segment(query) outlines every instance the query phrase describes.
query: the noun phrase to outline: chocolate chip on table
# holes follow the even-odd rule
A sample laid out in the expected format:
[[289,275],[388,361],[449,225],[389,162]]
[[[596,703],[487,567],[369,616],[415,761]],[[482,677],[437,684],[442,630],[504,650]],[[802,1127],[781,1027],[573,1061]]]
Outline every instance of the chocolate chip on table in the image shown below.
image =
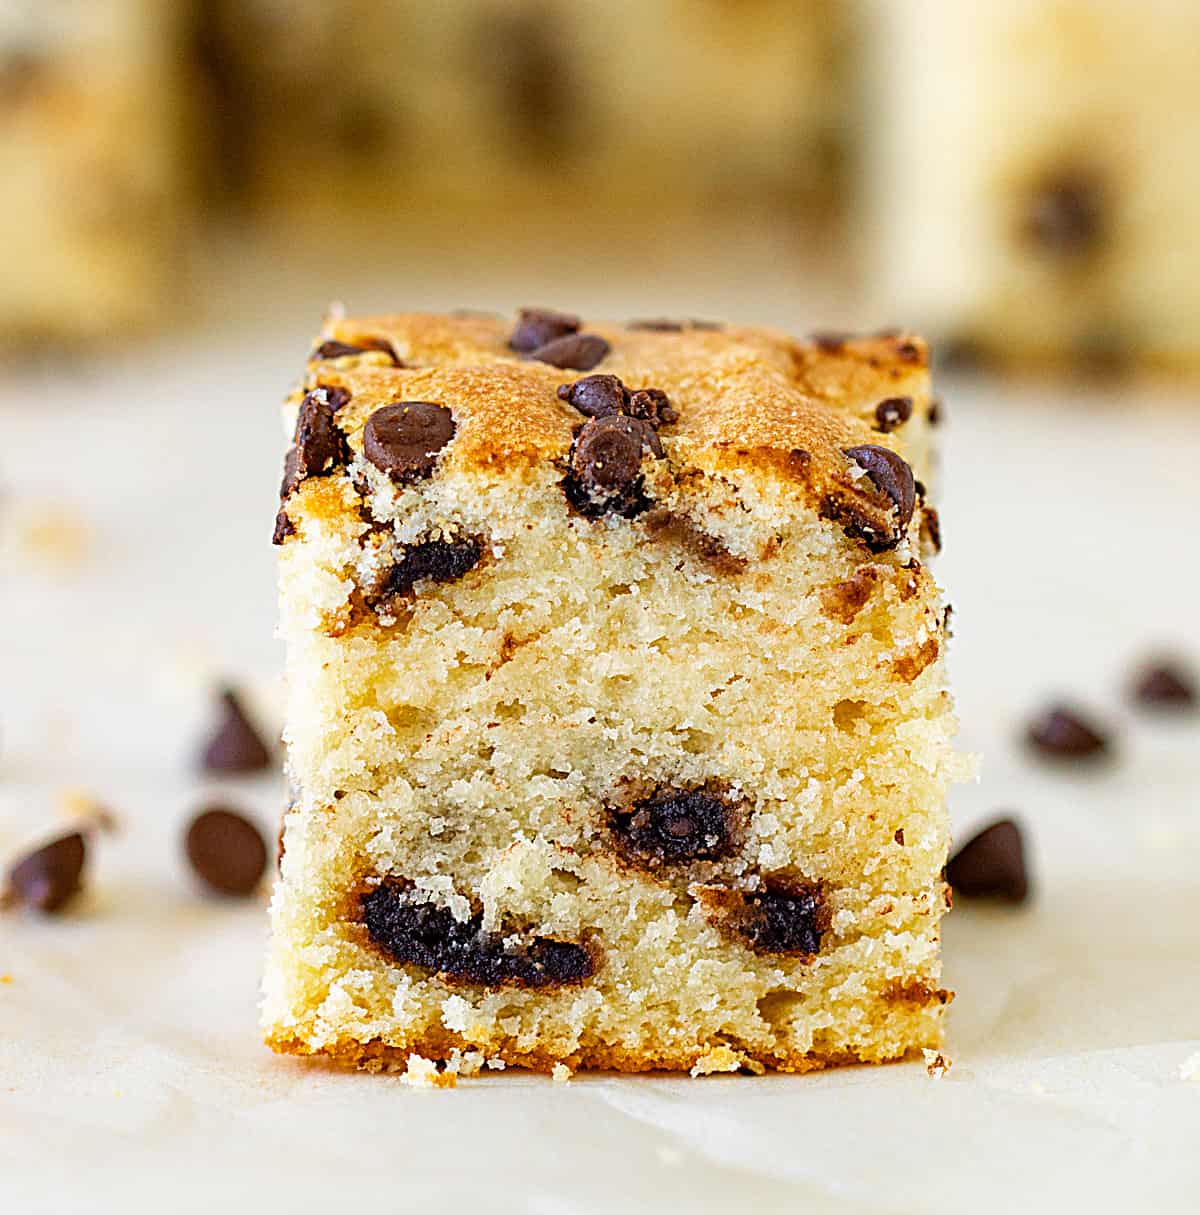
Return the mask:
[[912,414],[913,406],[912,398],[907,396],[887,398],[881,401],[875,406],[874,415],[877,429],[885,433],[893,431],[909,420]]
[[293,445],[285,460],[285,473],[280,496],[285,498],[308,477],[327,475],[346,463],[348,455],[344,436],[334,420],[334,414],[350,397],[345,390],[319,387],[306,394],[299,410]]
[[1093,173],[1075,170],[1052,175],[1040,182],[1029,197],[1023,219],[1023,232],[1029,243],[1041,252],[1062,259],[1078,259],[1093,252],[1104,242],[1106,223],[1106,202],[1103,181]]
[[406,547],[403,554],[389,572],[383,591],[383,597],[405,594],[411,590],[416,582],[425,579],[441,583],[458,580],[477,565],[483,555],[483,547],[480,540],[472,538],[458,541],[433,540]]
[[1133,698],[1141,706],[1155,710],[1177,711],[1194,709],[1200,701],[1196,680],[1190,671],[1177,661],[1159,660],[1146,664],[1137,674],[1131,688]]
[[1027,726],[1026,737],[1029,745],[1043,756],[1054,759],[1088,759],[1102,756],[1108,752],[1110,744],[1107,734],[1097,725],[1087,720],[1075,710],[1060,705],[1051,707]]
[[249,896],[259,886],[268,863],[268,850],[261,833],[254,824],[237,812],[223,806],[212,806],[198,813],[189,824],[185,837],[185,851],[192,869],[206,886],[217,893],[233,896]]
[[558,338],[578,332],[581,325],[580,317],[543,308],[522,308],[519,313],[517,324],[509,339],[509,348],[519,353],[527,354]]
[[529,358],[563,369],[586,371],[590,370],[603,360],[610,351],[609,343],[597,334],[573,333],[549,341],[529,352]]
[[429,476],[433,471],[439,454],[455,435],[456,427],[451,410],[437,404],[415,401],[390,404],[377,410],[368,418],[363,434],[363,448],[366,458],[395,481],[405,483]]
[[427,901],[400,881],[387,881],[360,897],[360,913],[371,940],[394,960],[435,971],[443,977],[490,987],[512,986],[539,988],[582,982],[595,972],[596,962],[591,952],[581,944],[536,935],[513,941],[511,932],[485,933],[480,911],[465,920],[458,920],[450,909]]
[[901,532],[908,526],[914,512],[916,501],[915,484],[911,468],[898,454],[886,447],[870,444],[845,449],[844,454],[865,471],[877,490],[888,498],[896,509],[898,527]]
[[991,824],[976,834],[956,851],[947,864],[945,877],[955,894],[967,898],[994,898],[1016,903],[1024,902],[1028,895],[1029,889],[1022,834],[1017,824],[1012,819],[1002,819]]
[[229,687],[220,692],[222,718],[216,730],[202,750],[201,765],[207,771],[245,773],[261,771],[270,767],[272,763],[271,752],[246,714],[236,693]]
[[734,850],[735,820],[734,811],[723,799],[710,793],[699,790],[674,792],[654,796],[613,812],[610,824],[624,850],[641,860],[654,864],[719,859],[730,854]]
[[314,360],[329,360],[371,352],[381,352],[388,355],[396,367],[403,367],[402,363],[391,344],[384,338],[364,337],[356,340],[354,344],[347,343],[334,339],[327,340],[318,345],[310,357]]
[[87,847],[84,834],[72,831],[28,853],[12,864],[7,876],[7,888],[3,901],[18,904],[46,913],[53,913],[63,909],[82,888],[82,877],[86,859]]
[[761,891],[746,895],[739,919],[740,932],[757,952],[815,955],[820,949],[826,914],[819,887],[796,884],[769,884]]
[[589,418],[601,417],[626,411],[629,401],[629,394],[623,382],[617,376],[601,373],[586,376],[572,383],[559,386],[557,396]]

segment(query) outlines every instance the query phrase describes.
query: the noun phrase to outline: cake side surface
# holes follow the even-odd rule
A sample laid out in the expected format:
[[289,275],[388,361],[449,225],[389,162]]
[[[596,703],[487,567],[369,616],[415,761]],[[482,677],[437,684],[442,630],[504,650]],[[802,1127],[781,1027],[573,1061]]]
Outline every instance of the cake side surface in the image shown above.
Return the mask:
[[606,347],[594,366],[562,369],[508,348],[513,325],[493,318],[389,317],[331,323],[288,410],[297,428],[280,522],[282,627],[289,651],[288,752],[296,802],[288,814],[264,1010],[267,1038],[277,1048],[377,1066],[391,1058],[473,1049],[513,1065],[702,1068],[714,1058],[797,1071],[849,1059],[884,1060],[939,1041],[942,1008],[937,946],[947,834],[944,804],[953,720],[943,681],[944,624],[938,589],[922,560],[936,518],[901,453],[927,464],[929,395],[924,345],[904,335],[805,343],[757,330],[577,325]]

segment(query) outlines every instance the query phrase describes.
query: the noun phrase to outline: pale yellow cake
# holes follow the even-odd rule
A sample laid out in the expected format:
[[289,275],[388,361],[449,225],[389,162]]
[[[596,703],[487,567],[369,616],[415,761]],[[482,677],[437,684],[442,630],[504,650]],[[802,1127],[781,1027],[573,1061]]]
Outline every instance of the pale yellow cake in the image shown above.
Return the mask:
[[772,331],[694,323],[606,324],[531,309],[519,317],[403,315],[329,321],[286,414],[294,435],[276,527],[289,684],[286,736],[292,791],[265,984],[264,1031],[274,1049],[374,1067],[471,1055],[499,1066],[798,1071],[857,1060],[881,1062],[940,1044],[947,994],[938,984],[954,718],[943,677],[944,611],[925,560],[938,543],[937,515],[925,500],[931,413],[926,345],[910,335],[796,340]]

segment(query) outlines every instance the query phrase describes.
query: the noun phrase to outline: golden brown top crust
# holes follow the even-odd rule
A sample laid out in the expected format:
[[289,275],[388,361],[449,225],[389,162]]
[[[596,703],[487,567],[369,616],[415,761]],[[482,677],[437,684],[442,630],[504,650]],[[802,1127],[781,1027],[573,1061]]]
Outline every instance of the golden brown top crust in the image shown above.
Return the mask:
[[407,401],[430,401],[451,410],[457,430],[442,459],[443,468],[499,479],[548,461],[565,462],[584,416],[556,395],[557,389],[592,373],[617,375],[630,390],[654,387],[666,393],[679,419],[660,428],[661,439],[673,466],[742,477],[759,476],[802,491],[818,510],[886,532],[892,507],[845,453],[846,449],[871,444],[906,454],[904,427],[886,434],[875,424],[876,405],[890,397],[911,396],[922,419],[928,397],[927,348],[908,334],[801,341],[767,328],[691,326],[664,330],[584,320],[580,332],[604,338],[609,352],[588,370],[565,370],[509,349],[514,321],[493,315],[399,314],[328,321],[314,348],[305,385],[346,388],[351,398],[336,416],[353,452],[361,452],[366,420],[383,405]]

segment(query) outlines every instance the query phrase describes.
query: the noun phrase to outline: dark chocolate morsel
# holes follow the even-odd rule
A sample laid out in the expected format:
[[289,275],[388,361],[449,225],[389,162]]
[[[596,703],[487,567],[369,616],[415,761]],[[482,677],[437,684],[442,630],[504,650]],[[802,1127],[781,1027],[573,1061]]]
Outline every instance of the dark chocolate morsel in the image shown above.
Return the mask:
[[344,437],[333,416],[350,398],[345,389],[320,387],[309,392],[302,401],[298,414],[293,445],[285,460],[285,474],[281,489],[281,498],[286,498],[297,486],[310,477],[327,475],[345,464],[348,456]]
[[258,888],[268,863],[268,850],[261,833],[253,823],[238,813],[224,806],[214,806],[201,811],[191,820],[185,835],[185,851],[191,867],[203,883],[213,891],[230,896],[248,896]]
[[459,541],[434,540],[407,546],[389,573],[383,591],[384,598],[408,593],[418,581],[425,579],[441,583],[457,580],[476,566],[482,557],[483,547],[479,540],[473,538]]
[[738,931],[756,951],[767,953],[815,955],[820,949],[823,932],[828,918],[819,886],[797,883],[775,883],[769,881],[763,890],[746,895],[736,921]]
[[518,322],[509,340],[509,348],[519,353],[527,354],[558,338],[578,332],[581,324],[580,317],[543,308],[522,308],[519,313]]
[[551,340],[529,352],[529,358],[563,369],[586,371],[590,370],[603,360],[610,350],[608,342],[598,335],[582,333],[572,333]]
[[243,773],[260,771],[272,766],[271,752],[247,716],[236,693],[230,687],[220,691],[221,721],[201,753],[201,765],[205,770]]
[[1002,819],[991,824],[972,837],[952,856],[947,865],[946,878],[955,894],[968,898],[995,898],[1016,903],[1024,902],[1029,890],[1022,835],[1018,826],[1012,819]]
[[886,447],[870,444],[845,449],[844,454],[864,469],[876,489],[890,500],[896,509],[898,530],[902,533],[912,519],[916,501],[915,484],[911,468],[898,454]]
[[1098,757],[1109,751],[1110,743],[1107,734],[1097,725],[1087,720],[1076,711],[1061,705],[1052,707],[1029,724],[1026,735],[1028,744],[1044,756],[1055,759],[1088,759]]
[[1132,686],[1133,697],[1140,705],[1157,710],[1189,710],[1195,708],[1200,699],[1195,678],[1187,668],[1175,661],[1160,660],[1144,666],[1138,673]]
[[721,859],[734,850],[735,825],[733,809],[721,798],[705,791],[673,792],[654,796],[613,812],[610,824],[623,850],[640,860],[654,864]]
[[1101,178],[1092,172],[1075,170],[1049,176],[1038,183],[1028,200],[1023,226],[1026,239],[1038,251],[1057,258],[1077,259],[1096,251],[1104,241],[1106,226],[1106,204],[1104,184]]
[[285,508],[280,508],[276,515],[272,540],[272,544],[277,546],[283,544],[285,540],[296,534],[296,529]]
[[352,345],[332,338],[321,343],[314,351],[311,358],[315,360],[331,360],[343,357],[357,355],[373,351],[385,353],[391,358],[394,366],[399,367],[404,366],[390,342],[383,338],[366,337],[357,339]]
[[568,385],[561,385],[557,390],[558,397],[569,404],[589,418],[601,417],[625,411],[629,401],[629,394],[621,380],[615,376],[601,373],[586,376]]
[[885,433],[893,431],[909,420],[912,414],[913,402],[911,397],[903,396],[888,398],[881,401],[875,406],[874,415],[877,429]]
[[456,428],[451,411],[440,405],[427,402],[400,402],[382,407],[368,417],[363,434],[363,450],[367,459],[397,482],[407,482],[426,477],[433,472],[438,455],[454,436]]
[[86,858],[86,840],[81,832],[72,832],[56,839],[23,856],[12,865],[7,875],[7,898],[35,910],[51,914],[60,910],[82,889],[82,876]]
[[672,406],[666,393],[659,389],[652,387],[633,391],[630,396],[628,412],[631,416],[647,422],[653,426],[668,425],[678,421],[678,413]]

